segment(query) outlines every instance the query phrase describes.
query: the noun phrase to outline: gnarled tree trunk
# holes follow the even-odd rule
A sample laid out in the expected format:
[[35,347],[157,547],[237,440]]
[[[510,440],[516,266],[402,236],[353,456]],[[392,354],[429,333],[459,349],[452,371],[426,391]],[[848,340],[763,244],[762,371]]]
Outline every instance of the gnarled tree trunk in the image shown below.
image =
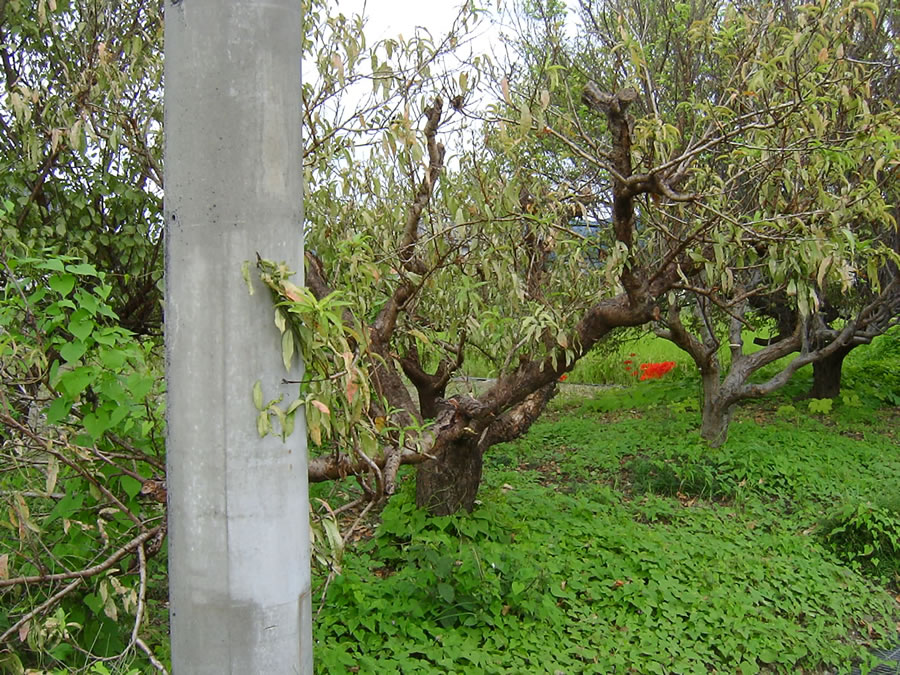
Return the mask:
[[830,355],[813,363],[813,385],[807,397],[812,398],[836,398],[840,392],[841,384],[842,363],[846,356],[851,352],[855,345],[847,345],[837,350]]
[[733,406],[723,394],[719,368],[709,365],[701,371],[703,394],[702,419],[700,435],[712,447],[718,447],[726,441]]
[[475,436],[466,436],[454,442],[438,457],[418,465],[416,476],[416,501],[419,508],[424,508],[434,515],[448,515],[463,509],[470,512],[473,508],[482,477],[483,455]]
[[[417,465],[416,484],[416,497],[417,505],[435,515],[447,515],[463,509],[469,511],[473,509],[482,477],[483,459],[484,452],[493,445],[512,440],[522,435],[540,415],[557,390],[557,382],[551,382],[529,395],[517,405],[498,417],[475,415],[466,419],[466,407],[460,399],[451,401],[456,409],[453,419],[445,428],[452,433],[452,429],[463,425],[463,433],[458,435],[430,459]],[[435,446],[441,447],[439,432]]]

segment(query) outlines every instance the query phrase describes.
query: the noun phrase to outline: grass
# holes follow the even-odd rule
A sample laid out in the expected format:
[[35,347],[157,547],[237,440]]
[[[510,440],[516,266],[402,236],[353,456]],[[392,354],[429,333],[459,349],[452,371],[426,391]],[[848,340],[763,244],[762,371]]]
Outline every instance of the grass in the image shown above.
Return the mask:
[[[726,445],[712,452],[698,439],[695,383],[689,377],[666,379],[560,398],[522,440],[493,448],[487,457],[480,504],[472,514],[430,519],[414,508],[413,478],[408,474],[374,530],[345,554],[343,572],[328,589],[315,629],[318,672],[593,673],[848,673],[852,663],[873,667],[870,648],[898,643],[900,576],[900,451],[897,436],[898,411],[851,389],[824,414],[792,399],[809,386],[801,377],[786,392],[739,409]],[[859,357],[856,368],[872,369],[892,346]],[[643,361],[666,360],[668,355],[638,344]],[[848,381],[865,381],[854,367],[848,358]]]

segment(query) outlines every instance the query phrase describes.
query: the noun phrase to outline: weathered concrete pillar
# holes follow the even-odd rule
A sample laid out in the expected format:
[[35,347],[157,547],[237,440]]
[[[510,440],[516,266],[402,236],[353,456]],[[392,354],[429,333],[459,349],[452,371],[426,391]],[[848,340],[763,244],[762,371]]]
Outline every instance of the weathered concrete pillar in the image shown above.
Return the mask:
[[268,399],[284,393],[287,400],[296,395],[296,386],[281,385],[282,378],[299,379],[299,373],[285,374],[269,293],[255,280],[257,291],[251,298],[241,274],[242,262],[262,257],[287,263],[302,273],[301,60],[301,4],[299,0],[165,0],[165,104],[166,334],[168,409],[169,560],[173,673],[264,675],[312,672],[306,431],[301,419],[286,443],[275,435],[258,438],[251,388],[259,380]]

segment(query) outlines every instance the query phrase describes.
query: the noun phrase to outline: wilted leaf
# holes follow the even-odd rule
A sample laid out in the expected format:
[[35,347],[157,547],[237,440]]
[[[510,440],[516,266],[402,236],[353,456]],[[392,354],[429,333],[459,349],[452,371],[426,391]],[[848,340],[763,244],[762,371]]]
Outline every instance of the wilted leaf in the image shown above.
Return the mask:
[[258,380],[254,383],[252,391],[253,401],[255,407],[258,411],[262,411],[264,409],[263,398],[263,393],[261,387],[261,382]]
[[55,456],[51,455],[48,457],[47,468],[47,475],[45,487],[45,491],[47,495],[50,495],[53,491],[56,485],[59,472],[59,463]]
[[358,390],[359,386],[354,379],[348,379],[346,386],[346,394],[348,402],[352,403],[355,395]]
[[284,368],[289,371],[291,367],[294,350],[294,343],[292,331],[284,331],[282,335],[282,353]]
[[257,427],[258,433],[261,438],[266,436],[270,429],[270,424],[267,412],[261,411],[257,417]]
[[330,409],[322,402],[315,399],[311,399],[309,403],[316,408],[323,414],[330,415]]

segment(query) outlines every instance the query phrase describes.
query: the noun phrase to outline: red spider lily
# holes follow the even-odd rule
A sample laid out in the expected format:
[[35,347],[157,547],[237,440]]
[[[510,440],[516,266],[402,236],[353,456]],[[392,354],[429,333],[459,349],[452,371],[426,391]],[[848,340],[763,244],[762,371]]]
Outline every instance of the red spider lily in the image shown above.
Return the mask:
[[665,361],[667,362],[651,363],[646,363],[640,364],[641,380],[654,379],[658,379],[662,377],[676,366],[676,362],[672,361]]
[[564,374],[559,377],[559,381],[565,381],[567,378],[567,374]]

